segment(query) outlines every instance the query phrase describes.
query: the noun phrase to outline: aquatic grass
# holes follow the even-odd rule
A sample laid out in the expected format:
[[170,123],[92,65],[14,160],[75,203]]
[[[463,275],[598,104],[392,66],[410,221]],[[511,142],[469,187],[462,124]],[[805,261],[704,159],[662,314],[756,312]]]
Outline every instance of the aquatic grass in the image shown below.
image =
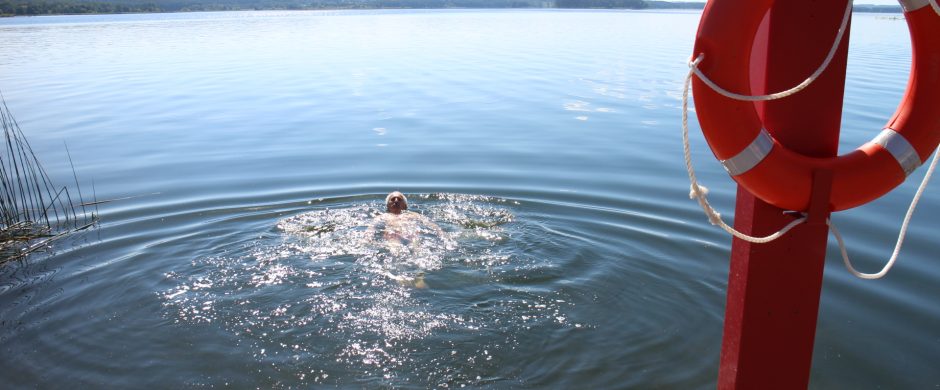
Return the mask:
[[2,96],[0,94],[0,124],[3,130],[4,142],[0,152],[0,264],[24,257],[28,254],[46,247],[54,241],[75,232],[92,227],[97,221],[97,214],[86,209],[99,202],[84,202],[77,176],[67,146],[66,153],[73,170],[74,186],[77,198],[73,198],[73,192],[68,186],[56,187],[42,166]]

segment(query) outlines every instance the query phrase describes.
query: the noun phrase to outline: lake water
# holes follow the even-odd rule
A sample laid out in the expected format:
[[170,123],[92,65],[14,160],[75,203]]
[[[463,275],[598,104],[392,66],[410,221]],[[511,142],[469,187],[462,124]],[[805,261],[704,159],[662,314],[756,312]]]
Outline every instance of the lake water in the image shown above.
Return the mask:
[[[100,205],[101,227],[58,243],[52,250],[0,267],[0,375],[5,388],[365,387],[370,388],[713,388],[717,377],[731,238],[709,224],[689,195],[680,146],[680,90],[700,13],[692,12],[477,10],[473,11],[371,11],[259,12],[0,18],[0,91],[43,163],[58,184],[68,184],[72,174],[64,149],[67,144],[85,192],[93,186],[97,199],[133,198]],[[883,281],[860,281],[845,271],[833,245],[827,262],[811,379],[811,388],[940,388],[940,269],[934,217],[940,213],[940,193],[933,184],[915,216],[898,265]],[[842,135],[843,152],[873,137],[894,111],[906,82],[911,53],[905,22],[888,15],[854,15]],[[887,259],[908,203],[925,170],[879,201],[835,216],[858,267],[872,273]],[[367,240],[368,227],[392,189],[407,193],[413,210],[432,218],[446,232],[393,247]],[[734,187],[696,132],[693,141],[695,162],[717,208],[732,215]]]

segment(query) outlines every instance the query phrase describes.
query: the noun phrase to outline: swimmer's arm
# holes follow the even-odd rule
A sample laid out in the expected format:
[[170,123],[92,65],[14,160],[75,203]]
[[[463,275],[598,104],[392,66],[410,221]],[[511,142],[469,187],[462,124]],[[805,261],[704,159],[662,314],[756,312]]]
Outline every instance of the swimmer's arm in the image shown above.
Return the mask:
[[441,237],[445,237],[445,233],[441,227],[429,219],[428,220],[430,226],[434,229],[436,234]]
[[421,214],[415,213],[421,220],[424,225],[428,226],[439,236],[443,237],[445,233],[442,228],[429,218]]
[[365,232],[367,237],[371,239],[374,235],[376,231],[377,227],[384,219],[384,214],[374,217],[368,226]]

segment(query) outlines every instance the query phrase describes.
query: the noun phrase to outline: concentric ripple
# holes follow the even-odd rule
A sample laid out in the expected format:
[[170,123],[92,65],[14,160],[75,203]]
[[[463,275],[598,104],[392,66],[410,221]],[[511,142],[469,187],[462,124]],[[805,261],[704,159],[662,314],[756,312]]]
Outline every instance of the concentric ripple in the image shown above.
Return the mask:
[[252,348],[252,357],[271,369],[273,377],[288,371],[296,383],[366,383],[393,386],[454,386],[516,380],[499,361],[510,359],[520,334],[534,327],[574,328],[583,326],[566,320],[565,310],[571,305],[556,291],[534,292],[500,283],[549,265],[546,260],[524,255],[524,243],[506,239],[527,229],[513,218],[514,201],[477,195],[427,194],[414,196],[412,209],[426,216],[441,229],[422,229],[419,238],[406,243],[389,244],[374,227],[382,206],[379,202],[333,205],[324,200],[312,210],[275,221],[273,237],[235,248],[220,248],[220,255],[193,259],[188,266],[166,274],[177,286],[159,293],[167,315],[180,325],[218,326]]

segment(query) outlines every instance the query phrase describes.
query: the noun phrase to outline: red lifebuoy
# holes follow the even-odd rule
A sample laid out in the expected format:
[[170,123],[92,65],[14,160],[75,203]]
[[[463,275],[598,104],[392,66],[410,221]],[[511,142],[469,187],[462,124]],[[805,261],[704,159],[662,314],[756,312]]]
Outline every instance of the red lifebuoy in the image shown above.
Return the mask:
[[[717,93],[696,77],[693,81],[693,93],[698,117],[703,133],[713,152],[737,182],[760,199],[783,209],[805,211],[809,206],[814,170],[831,169],[833,177],[830,205],[832,211],[844,210],[867,203],[885,194],[903,182],[909,173],[922,164],[940,144],[940,16],[932,9],[928,0],[900,0],[910,30],[913,53],[910,77],[902,102],[882,132],[871,141],[848,154],[829,158],[810,157],[791,151],[777,141],[765,130],[752,103],[728,98]],[[730,91],[750,91],[749,62],[754,39],[762,19],[773,4],[775,0],[713,0],[708,3],[701,20],[695,44],[693,58],[704,53],[704,59],[697,67],[712,81]]]

